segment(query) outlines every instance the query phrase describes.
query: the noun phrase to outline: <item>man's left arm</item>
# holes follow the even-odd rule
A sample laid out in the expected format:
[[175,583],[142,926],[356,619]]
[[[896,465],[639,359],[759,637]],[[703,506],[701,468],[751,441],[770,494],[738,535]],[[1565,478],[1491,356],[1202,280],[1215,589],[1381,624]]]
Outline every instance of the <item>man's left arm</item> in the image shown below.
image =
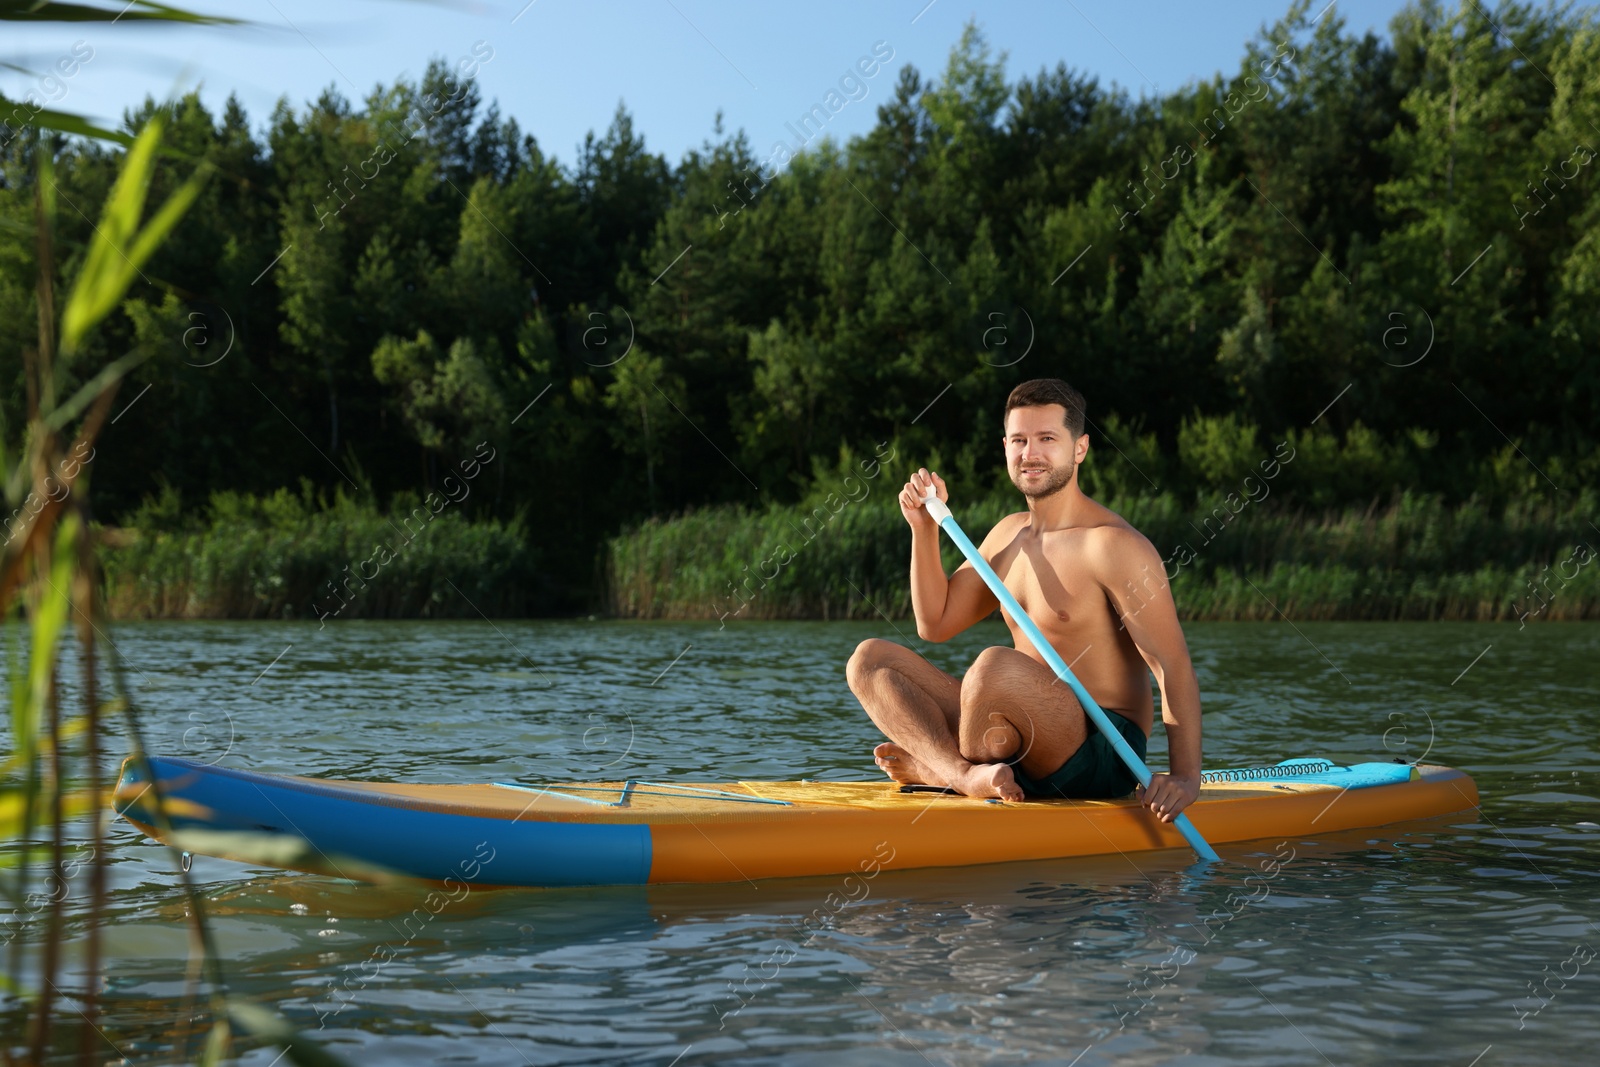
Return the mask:
[[1155,678],[1160,692],[1162,716],[1168,738],[1169,773],[1153,773],[1149,787],[1142,792],[1142,802],[1164,822],[1170,822],[1199,795],[1201,768],[1201,712],[1199,687],[1160,555],[1146,538],[1131,529],[1105,528],[1094,556],[1095,572],[1122,623]]

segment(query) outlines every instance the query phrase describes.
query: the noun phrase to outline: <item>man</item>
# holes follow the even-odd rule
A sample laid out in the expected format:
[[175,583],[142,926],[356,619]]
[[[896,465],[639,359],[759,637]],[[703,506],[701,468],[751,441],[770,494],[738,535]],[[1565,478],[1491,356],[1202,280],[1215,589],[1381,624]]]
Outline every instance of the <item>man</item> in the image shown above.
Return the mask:
[[[1038,379],[1020,384],[1009,396],[1004,415],[1004,446],[1010,478],[1026,499],[1027,510],[1003,518],[986,536],[979,551],[1142,759],[1154,719],[1150,674],[1159,685],[1170,754],[1170,773],[1154,774],[1141,802],[1166,823],[1198,797],[1201,766],[1200,698],[1198,684],[1159,555],[1149,541],[1119,516],[1083,494],[1076,474],[1088,451],[1084,397],[1062,380]],[[986,647],[959,681],[901,645],[873,638],[861,643],[847,664],[847,682],[875,724],[890,739],[875,749],[876,762],[894,781],[948,787],[970,796],[1020,801],[1027,797],[1109,798],[1126,795],[1138,785],[1078,702],[1008,616],[1014,648]],[[938,527],[922,503],[928,486],[947,501],[945,482],[924,468],[907,482],[898,500],[912,534],[910,581],[918,635],[942,643],[996,611],[997,600],[968,562],[946,579],[939,556]]]

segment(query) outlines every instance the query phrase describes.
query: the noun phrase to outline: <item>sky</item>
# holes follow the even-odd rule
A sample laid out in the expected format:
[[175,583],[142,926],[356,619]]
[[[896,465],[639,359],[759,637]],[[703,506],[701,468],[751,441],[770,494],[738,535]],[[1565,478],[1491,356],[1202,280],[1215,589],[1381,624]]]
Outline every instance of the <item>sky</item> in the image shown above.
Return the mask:
[[[375,86],[420,76],[430,58],[477,61],[480,93],[537,138],[542,151],[571,166],[586,132],[604,133],[621,101],[651,150],[674,162],[712,138],[718,111],[728,132],[745,129],[758,156],[777,140],[796,140],[784,127],[819,103],[863,57],[891,56],[828,123],[827,132],[841,141],[870,130],[903,65],[912,64],[926,77],[939,75],[967,20],[975,18],[996,52],[1005,52],[1008,81],[1064,63],[1139,95],[1160,95],[1193,81],[1238,70],[1245,43],[1285,13],[1289,0],[1233,0],[1204,4],[1166,0],[1061,0],[984,4],[946,0],[821,0],[784,4],[698,0],[553,0],[435,3],[406,0],[245,0],[235,3],[176,0],[180,7],[248,19],[241,27],[4,25],[0,61],[44,73],[65,57],[73,75],[55,80],[0,69],[0,91],[17,100],[30,90],[56,107],[114,124],[149,94],[159,99],[196,88],[215,115],[230,93],[237,93],[258,131],[281,96],[299,111],[331,84],[358,106]],[[1344,19],[1347,32],[1384,34],[1402,0],[1337,0],[1323,17]]]

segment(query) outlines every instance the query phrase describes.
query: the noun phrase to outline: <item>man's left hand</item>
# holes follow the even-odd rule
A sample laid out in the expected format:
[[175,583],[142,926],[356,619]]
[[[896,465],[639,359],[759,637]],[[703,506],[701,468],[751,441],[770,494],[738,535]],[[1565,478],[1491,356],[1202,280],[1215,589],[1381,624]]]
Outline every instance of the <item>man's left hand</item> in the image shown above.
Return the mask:
[[1200,783],[1198,777],[1186,777],[1163,773],[1153,773],[1148,787],[1141,789],[1140,796],[1142,804],[1153,812],[1163,823],[1170,823],[1199,796]]

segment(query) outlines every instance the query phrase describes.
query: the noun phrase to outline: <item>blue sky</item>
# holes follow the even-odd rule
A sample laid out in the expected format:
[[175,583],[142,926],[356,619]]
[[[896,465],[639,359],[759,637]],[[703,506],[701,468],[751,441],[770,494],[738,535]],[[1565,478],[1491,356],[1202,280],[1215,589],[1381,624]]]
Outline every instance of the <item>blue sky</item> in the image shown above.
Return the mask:
[[[1140,95],[1169,91],[1190,81],[1237,69],[1245,42],[1288,10],[1287,0],[1232,0],[1211,4],[1093,0],[976,4],[949,0],[897,0],[768,4],[686,0],[614,0],[606,4],[556,0],[432,4],[395,0],[253,0],[231,4],[177,1],[185,7],[248,18],[254,25],[236,28],[60,27],[6,26],[0,60],[44,71],[64,56],[94,50],[70,78],[44,86],[57,107],[113,122],[145,96],[197,88],[214,112],[235,91],[260,129],[280,95],[299,108],[331,84],[357,103],[377,84],[420,75],[430,57],[458,59],[493,49],[478,74],[482,94],[537,137],[542,149],[570,166],[586,131],[603,132],[624,100],[649,147],[673,162],[711,136],[718,109],[728,130],[745,129],[758,155],[787,134],[784,127],[824,97],[862,56],[893,50],[888,69],[865,81],[866,97],[845,107],[827,127],[840,140],[869,129],[901,66],[910,63],[926,75],[939,74],[967,19],[975,17],[995,48],[1007,52],[1008,80],[1062,62]],[[1339,0],[1328,17],[1343,17],[1349,31],[1385,31],[1402,0]],[[40,80],[4,70],[0,89],[15,100]]]

